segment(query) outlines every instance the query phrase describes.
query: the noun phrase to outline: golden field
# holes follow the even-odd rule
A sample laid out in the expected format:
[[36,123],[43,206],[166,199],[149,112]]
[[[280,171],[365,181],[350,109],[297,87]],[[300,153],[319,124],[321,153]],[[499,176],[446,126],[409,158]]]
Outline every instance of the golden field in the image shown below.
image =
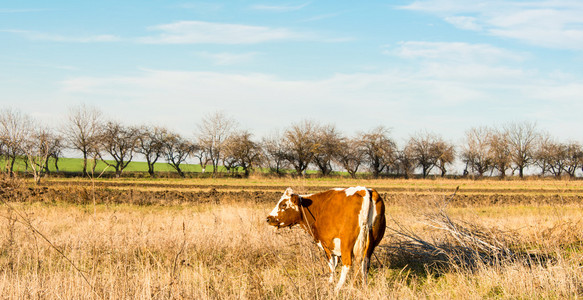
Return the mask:
[[[397,299],[576,298],[583,296],[583,234],[581,230],[583,211],[580,201],[583,194],[583,181],[529,180],[525,181],[415,180],[283,179],[254,178],[250,179],[134,180],[112,180],[48,179],[39,188],[24,180],[2,180],[0,194],[0,295],[7,299],[363,299]],[[298,228],[275,231],[265,224],[265,217],[275,204],[284,187],[289,186],[302,193],[316,192],[329,187],[364,185],[378,189],[386,200],[388,227],[384,240],[373,258],[367,287],[351,278],[338,295],[327,281],[328,269],[322,254],[303,231]],[[457,224],[481,233],[484,241],[498,240],[512,251],[512,257],[480,260],[459,260],[453,255],[444,257],[431,253],[402,253],[409,250],[424,251],[408,247],[404,231],[433,244],[459,246],[448,234],[434,225],[430,216],[437,211],[444,212]],[[461,189],[451,198],[457,186]]]

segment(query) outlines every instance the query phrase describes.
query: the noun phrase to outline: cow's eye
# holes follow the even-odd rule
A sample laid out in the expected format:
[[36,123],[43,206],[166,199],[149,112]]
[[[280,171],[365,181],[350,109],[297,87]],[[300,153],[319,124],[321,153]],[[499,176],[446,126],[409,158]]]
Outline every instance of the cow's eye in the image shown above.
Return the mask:
[[281,207],[281,209],[286,209],[287,208],[287,204],[282,204]]

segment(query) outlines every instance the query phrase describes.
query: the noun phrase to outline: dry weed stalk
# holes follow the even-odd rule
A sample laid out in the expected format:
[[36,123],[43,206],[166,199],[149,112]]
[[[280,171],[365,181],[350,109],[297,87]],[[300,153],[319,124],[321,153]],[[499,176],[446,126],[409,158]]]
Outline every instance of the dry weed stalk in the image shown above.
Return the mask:
[[53,249],[69,264],[78,272],[94,294],[96,296],[101,299],[102,297],[96,292],[95,287],[91,283],[85,274],[86,272],[82,270],[58,247],[44,234],[35,227],[26,213],[17,209],[9,203],[6,199],[17,197],[18,193],[23,187],[21,182],[17,182],[15,178],[2,181],[0,189],[0,202],[9,208],[10,213],[16,216],[12,225],[16,222],[20,223],[29,229],[34,235],[35,242],[37,236],[43,240]]
[[460,187],[458,187],[454,193],[444,200],[443,204],[438,206],[438,211],[424,215],[426,220],[424,224],[438,232],[429,240],[421,237],[410,229],[393,220],[397,228],[388,227],[396,241],[386,246],[395,256],[409,256],[400,258],[413,262],[420,263],[426,266],[436,266],[450,268],[473,269],[480,265],[498,265],[506,261],[516,261],[521,257],[510,249],[511,235],[497,230],[489,229],[467,222],[457,222],[451,219],[446,210],[447,206],[455,196]]

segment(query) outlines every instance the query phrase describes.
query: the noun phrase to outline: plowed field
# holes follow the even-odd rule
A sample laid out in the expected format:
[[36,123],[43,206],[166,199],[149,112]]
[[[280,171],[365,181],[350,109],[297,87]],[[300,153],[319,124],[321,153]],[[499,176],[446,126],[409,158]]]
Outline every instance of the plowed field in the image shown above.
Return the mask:
[[532,180],[528,181],[511,181],[427,180],[331,180],[271,179],[257,180],[235,179],[204,179],[178,180],[112,180],[53,179],[44,181],[41,187],[30,187],[29,199],[33,201],[60,201],[82,203],[90,202],[103,203],[162,204],[172,204],[185,202],[202,203],[234,203],[239,202],[274,203],[285,189],[290,186],[300,193],[314,193],[332,188],[362,185],[377,189],[387,203],[396,205],[435,198],[445,197],[453,193],[459,185],[459,190],[451,200],[451,204],[461,206],[472,205],[523,204],[527,205],[540,204],[559,204],[580,203],[583,199],[583,181]]

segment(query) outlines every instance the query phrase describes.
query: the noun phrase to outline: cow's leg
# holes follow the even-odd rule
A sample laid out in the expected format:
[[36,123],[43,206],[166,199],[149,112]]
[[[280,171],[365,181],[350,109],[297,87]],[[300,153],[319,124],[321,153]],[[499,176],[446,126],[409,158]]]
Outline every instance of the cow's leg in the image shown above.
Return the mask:
[[367,283],[367,275],[370,263],[370,258],[367,256],[365,256],[362,261],[362,268],[363,284],[366,285]]
[[348,273],[352,265],[353,261],[353,254],[352,249],[353,248],[348,245],[354,245],[354,242],[350,243],[342,244],[342,250],[341,254],[342,260],[342,266],[341,275],[335,290],[337,293],[345,282],[347,278]]
[[364,252],[364,256],[362,260],[361,268],[363,279],[363,284],[366,285],[367,283],[367,276],[370,265],[370,260],[374,250],[375,246],[373,238],[374,238],[372,234],[373,234],[372,229],[369,233],[369,238],[367,246]]
[[334,255],[330,255],[328,263],[330,270],[330,276],[329,281],[330,283],[334,282],[335,272],[335,270],[337,266],[338,261],[338,257]]
[[338,292],[346,280],[348,272],[349,272],[351,266],[349,265],[343,265],[342,268],[341,275],[337,285],[335,289],[336,292]]

